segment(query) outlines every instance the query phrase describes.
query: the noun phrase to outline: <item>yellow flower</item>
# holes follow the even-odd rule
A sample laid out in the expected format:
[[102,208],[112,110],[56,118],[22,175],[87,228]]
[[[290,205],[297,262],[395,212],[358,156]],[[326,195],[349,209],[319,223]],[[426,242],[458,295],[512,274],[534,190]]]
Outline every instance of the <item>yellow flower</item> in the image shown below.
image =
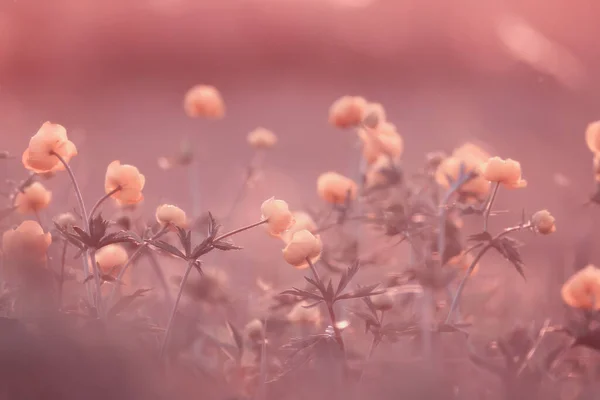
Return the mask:
[[17,211],[22,214],[34,214],[48,207],[52,197],[52,193],[45,188],[40,182],[35,182],[22,190],[24,191],[18,193],[15,199],[15,204],[17,207]]
[[450,183],[448,177],[455,181],[458,179],[460,171],[461,163],[465,168],[465,173],[475,172],[477,175],[472,179],[463,184],[459,190],[460,192],[474,197],[479,200],[481,200],[485,198],[489,192],[489,182],[480,173],[480,166],[472,163],[468,164],[469,161],[462,160],[453,156],[444,159],[439,165],[436,170],[435,177],[438,184],[445,188],[450,188]]
[[339,128],[346,128],[358,126],[362,122],[367,104],[366,100],[362,97],[358,96],[343,96],[334,102],[330,108],[329,113],[329,123]]
[[3,233],[2,240],[2,247],[4,255],[12,259],[28,262],[45,262],[47,251],[52,241],[51,233],[45,233],[42,227],[36,221],[26,220],[21,223],[16,229],[11,229]]
[[600,121],[595,121],[597,122],[590,123],[587,128],[585,133],[587,146],[594,154],[600,153]]
[[354,200],[356,198],[358,190],[357,184],[353,180],[335,172],[328,172],[320,175],[317,181],[317,193],[326,202],[334,204],[346,204],[349,195],[350,200]]
[[522,177],[521,166],[519,162],[509,159],[504,160],[498,157],[492,157],[486,163],[483,170],[483,176],[487,181],[502,183],[505,187],[513,189],[526,187],[527,183]]
[[294,219],[292,213],[290,212],[288,204],[282,200],[278,200],[273,197],[262,203],[261,208],[262,220],[268,220],[267,225],[268,232],[273,236],[278,237],[290,228],[294,223]]
[[128,262],[128,254],[124,247],[118,244],[110,244],[101,248],[95,252],[95,260],[102,274],[111,276],[116,278],[120,272],[121,268]]
[[263,128],[257,128],[248,134],[247,140],[251,147],[258,149],[265,149],[272,148],[277,142],[277,136],[271,131],[267,129]]
[[555,218],[551,215],[549,211],[545,210],[541,210],[532,215],[531,222],[536,231],[542,234],[548,234],[556,232]]
[[185,212],[180,208],[176,206],[167,204],[163,204],[158,207],[155,214],[156,219],[163,227],[169,225],[176,227],[183,228],[187,228],[187,218]]
[[224,117],[225,111],[225,107],[223,99],[220,93],[214,86],[206,85],[196,85],[187,92],[184,99],[184,107],[186,114],[190,117],[202,117],[210,119],[220,119]]
[[113,161],[108,166],[105,179],[105,191],[107,194],[119,188],[121,188],[110,196],[122,205],[131,205],[139,203],[143,200],[142,190],[145,184],[145,178],[136,167],[125,164],[121,165],[120,161]]
[[361,129],[358,133],[362,142],[363,150],[363,156],[368,164],[374,163],[382,154],[389,158],[396,159],[402,155],[404,148],[402,136],[398,133],[395,126],[388,122],[382,122],[374,129]]
[[64,165],[61,163],[55,153],[62,157],[68,163],[72,157],[78,153],[76,147],[72,142],[68,140],[66,129],[61,125],[45,122],[34,136],[30,140],[29,145],[23,154],[22,158],[22,162],[25,168],[36,173],[47,173],[65,169]]
[[600,310],[600,270],[593,265],[589,265],[582,269],[569,278],[564,284],[561,290],[561,295],[564,302],[568,305],[574,308],[585,309],[591,309]]
[[307,213],[302,211],[296,211],[292,213],[295,223],[291,226],[289,230],[285,231],[281,236],[282,240],[286,243],[290,241],[294,233],[301,230],[307,230],[313,234],[317,229],[316,221]]
[[371,301],[376,310],[387,311],[393,308],[394,302],[394,295],[389,291],[384,291],[386,292],[376,295],[370,296]]
[[314,263],[319,259],[322,249],[322,243],[319,237],[314,235],[307,230],[301,230],[294,233],[291,239],[283,250],[283,256],[285,261],[298,269],[304,269],[309,267],[307,259]]

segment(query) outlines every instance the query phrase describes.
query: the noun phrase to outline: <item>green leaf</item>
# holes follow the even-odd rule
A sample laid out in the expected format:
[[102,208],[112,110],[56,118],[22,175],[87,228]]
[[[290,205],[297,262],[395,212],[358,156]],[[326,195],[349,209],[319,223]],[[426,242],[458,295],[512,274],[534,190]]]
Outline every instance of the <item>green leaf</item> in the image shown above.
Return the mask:
[[133,302],[133,301],[150,291],[153,289],[138,289],[133,293],[129,295],[121,297],[113,307],[109,310],[108,315],[110,317],[114,317],[116,316],[130,306]]

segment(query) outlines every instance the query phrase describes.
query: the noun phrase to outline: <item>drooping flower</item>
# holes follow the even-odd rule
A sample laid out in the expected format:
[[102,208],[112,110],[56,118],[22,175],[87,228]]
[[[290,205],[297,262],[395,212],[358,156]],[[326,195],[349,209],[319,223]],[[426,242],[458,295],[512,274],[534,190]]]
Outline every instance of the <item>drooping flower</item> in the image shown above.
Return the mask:
[[48,207],[52,198],[52,193],[48,190],[39,182],[35,182],[25,188],[24,188],[22,192],[17,193],[15,200],[15,204],[19,213],[24,214],[34,214]]
[[361,129],[358,133],[362,142],[363,156],[367,164],[373,164],[382,154],[392,159],[397,159],[402,155],[404,148],[404,144],[402,136],[398,133],[395,125],[388,122],[383,122],[378,124],[375,129]]
[[600,121],[591,122],[587,127],[585,135],[586,137],[586,143],[589,149],[595,154],[600,153]]
[[327,172],[320,175],[317,181],[317,194],[325,201],[332,204],[345,204],[348,199],[353,200],[356,198],[358,190],[357,184],[353,180],[335,172]]
[[564,302],[568,305],[574,308],[600,310],[600,270],[592,265],[588,266],[578,271],[565,282],[561,290],[561,295]]
[[534,228],[538,233],[547,235],[556,231],[555,218],[551,215],[549,211],[545,210],[540,210],[534,214],[531,218],[531,222]]
[[312,233],[316,231],[318,227],[311,215],[303,211],[296,211],[292,213],[295,223],[287,231],[283,232],[281,236],[282,240],[286,243],[290,241],[294,233],[301,230],[307,230]]
[[503,184],[505,187],[513,189],[526,187],[527,183],[522,177],[521,167],[520,163],[514,160],[510,159],[505,160],[498,157],[491,157],[484,166],[483,173],[484,178],[492,182],[497,182]]
[[225,107],[223,99],[219,91],[214,86],[206,85],[197,85],[189,89],[184,98],[184,108],[187,115],[194,118],[201,117],[211,119],[220,119],[224,117],[225,113]]
[[169,225],[180,228],[185,229],[187,226],[187,218],[185,212],[180,208],[176,206],[168,204],[164,204],[157,207],[155,215],[156,219],[163,227]]
[[65,169],[65,167],[56,155],[57,154],[68,163],[72,157],[78,153],[76,147],[72,142],[68,140],[66,129],[61,125],[45,122],[37,132],[30,140],[28,148],[24,152],[22,158],[22,162],[25,168],[36,173],[48,173]]
[[145,177],[141,174],[137,168],[131,165],[122,164],[117,160],[110,163],[107,169],[105,180],[105,191],[107,194],[115,190],[118,190],[110,196],[122,205],[133,205],[143,201],[143,196],[142,191],[145,184]]
[[287,230],[291,228],[295,221],[287,203],[285,201],[276,199],[273,197],[262,203],[261,208],[262,220],[268,220],[267,225],[268,232],[273,236],[278,237]]
[[314,235],[307,230],[301,230],[294,233],[291,239],[283,250],[283,257],[286,262],[298,269],[308,268],[309,266],[307,259],[314,263],[320,258],[322,247],[322,243],[319,237]]
[[5,256],[12,259],[28,262],[32,262],[36,263],[45,261],[47,257],[47,251],[52,241],[51,233],[45,233],[42,227],[36,221],[26,220],[21,223],[16,229],[11,229],[4,232],[2,238],[2,249]]
[[260,127],[250,132],[247,137],[247,140],[250,146],[256,149],[268,149],[273,147],[277,142],[277,136],[271,131],[267,129]]
[[363,120],[365,111],[367,104],[366,100],[362,97],[358,96],[343,96],[335,101],[331,106],[329,110],[329,123],[341,129],[358,126]]

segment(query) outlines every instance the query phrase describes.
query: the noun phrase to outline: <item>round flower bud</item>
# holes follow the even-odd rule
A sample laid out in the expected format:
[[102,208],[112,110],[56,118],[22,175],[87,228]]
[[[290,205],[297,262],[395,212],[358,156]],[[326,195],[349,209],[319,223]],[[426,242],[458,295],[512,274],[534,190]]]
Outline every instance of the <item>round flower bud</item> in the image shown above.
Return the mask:
[[95,253],[95,260],[100,270],[103,275],[109,275],[116,278],[118,275],[121,269],[128,261],[128,254],[124,247],[118,244],[110,244],[99,249]]
[[308,260],[314,263],[319,259],[322,249],[322,243],[319,237],[314,235],[307,230],[300,230],[294,234],[283,250],[283,257],[286,262],[298,269],[309,268]]
[[516,188],[524,188],[528,183],[522,179],[522,175],[520,163],[511,159],[504,160],[498,157],[491,157],[485,165],[483,171],[483,175],[488,181],[502,183],[505,187],[513,189]]
[[541,234],[548,234],[556,232],[555,219],[548,210],[540,210],[533,215],[531,219],[531,223],[536,231]]
[[52,193],[45,188],[40,182],[35,182],[23,189],[23,192],[18,192],[15,199],[15,204],[19,213],[24,214],[34,214],[43,209],[47,208],[52,198]]
[[600,153],[600,121],[595,121],[597,122],[590,123],[587,128],[585,133],[586,139],[586,143],[589,149],[594,153]]
[[343,96],[334,102],[330,108],[329,113],[329,123],[339,128],[348,128],[357,126],[362,122],[367,104],[366,100],[362,97],[356,96]]
[[120,161],[113,161],[108,166],[105,179],[105,192],[108,194],[114,190],[119,189],[110,196],[116,200],[119,205],[131,205],[139,203],[143,200],[143,196],[142,191],[145,185],[145,177],[141,174],[137,168],[131,165],[121,164]]
[[393,308],[394,302],[394,295],[389,291],[384,291],[386,292],[377,295],[369,296],[371,301],[376,310],[383,311],[387,311]]
[[158,207],[155,214],[157,222],[158,222],[164,227],[170,225],[176,227],[183,228],[187,228],[187,218],[185,212],[177,206],[167,204],[163,204]]
[[257,128],[248,134],[247,140],[251,147],[258,149],[268,149],[273,147],[277,142],[277,136],[271,131],[264,128]]
[[293,226],[294,220],[292,213],[290,212],[288,204],[282,200],[277,200],[273,197],[262,203],[261,207],[262,219],[264,220],[268,220],[267,225],[268,232],[273,236],[278,237]]
[[60,227],[63,229],[66,229],[73,226],[77,223],[77,220],[75,216],[71,213],[67,212],[68,213],[64,213],[60,214],[54,218],[54,222]]
[[77,150],[74,144],[68,140],[66,129],[61,125],[45,122],[35,135],[31,138],[28,147],[23,154],[22,158],[22,162],[25,168],[36,173],[43,173],[64,170],[65,168],[63,164],[55,154],[57,154],[63,158],[65,162],[69,162],[71,158],[77,154]]
[[255,319],[246,324],[244,330],[247,336],[251,341],[256,342],[261,342],[264,338],[264,325],[259,319]]
[[47,257],[47,251],[52,241],[51,233],[45,233],[42,227],[36,221],[26,220],[21,223],[16,229],[11,229],[4,232],[2,238],[2,249],[5,257],[18,261],[38,263],[39,262],[45,262]]
[[591,309],[600,310],[600,270],[593,265],[589,265],[580,270],[568,279],[564,284],[561,290],[561,295],[564,302],[568,305],[574,308],[590,310]]
[[335,172],[328,172],[320,175],[317,181],[317,191],[320,197],[326,202],[334,204],[346,204],[348,197],[352,200],[356,198],[358,190],[357,184],[353,180]]
[[301,211],[296,211],[292,213],[295,223],[291,227],[291,228],[282,234],[281,237],[286,243],[290,241],[294,233],[295,233],[301,230],[307,230],[313,234],[318,228],[313,218],[308,213]]
[[224,117],[225,111],[225,107],[223,99],[220,93],[214,86],[204,85],[198,85],[191,88],[186,94],[184,100],[184,108],[187,115],[192,118],[201,117],[212,119],[220,119]]

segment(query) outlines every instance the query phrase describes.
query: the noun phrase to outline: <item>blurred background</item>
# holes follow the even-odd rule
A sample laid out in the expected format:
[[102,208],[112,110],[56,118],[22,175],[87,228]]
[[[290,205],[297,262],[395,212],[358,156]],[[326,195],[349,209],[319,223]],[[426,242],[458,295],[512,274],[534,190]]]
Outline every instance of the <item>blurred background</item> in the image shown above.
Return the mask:
[[[72,161],[89,203],[103,194],[103,178],[107,164],[114,159],[138,166],[148,179],[145,194],[149,210],[164,200],[191,208],[185,170],[162,171],[157,164],[158,157],[176,152],[183,137],[192,138],[203,166],[198,178],[202,189],[202,209],[224,213],[241,183],[252,150],[244,143],[247,132],[262,125],[279,135],[279,146],[268,154],[263,180],[251,191],[234,218],[240,223],[256,221],[259,204],[270,195],[286,199],[295,209],[316,201],[315,180],[326,169],[352,175],[358,158],[354,133],[338,131],[327,124],[328,107],[341,95],[360,95],[383,104],[405,140],[405,166],[415,170],[428,150],[449,150],[469,140],[483,143],[492,154],[520,160],[529,186],[526,190],[500,193],[499,208],[511,208],[510,221],[518,219],[523,206],[529,213],[544,207],[553,211],[559,222],[559,234],[549,239],[528,238],[533,270],[543,271],[552,262],[561,264],[553,244],[572,245],[596,223],[598,211],[580,207],[593,189],[592,158],[583,141],[586,124],[600,118],[600,89],[599,2],[593,0],[232,0],[0,0],[0,147],[20,156],[28,141],[46,119],[64,125],[81,153]],[[223,121],[190,120],[181,108],[185,90],[198,83],[213,84],[222,91],[228,112]],[[244,246],[271,246],[271,252],[279,251],[279,244],[270,244],[260,235],[246,235],[241,241]],[[55,196],[75,206],[72,193],[55,191]],[[25,176],[17,160],[11,175]],[[68,188],[67,176],[58,176],[56,181]],[[261,254],[251,254],[255,263],[261,262]]]

